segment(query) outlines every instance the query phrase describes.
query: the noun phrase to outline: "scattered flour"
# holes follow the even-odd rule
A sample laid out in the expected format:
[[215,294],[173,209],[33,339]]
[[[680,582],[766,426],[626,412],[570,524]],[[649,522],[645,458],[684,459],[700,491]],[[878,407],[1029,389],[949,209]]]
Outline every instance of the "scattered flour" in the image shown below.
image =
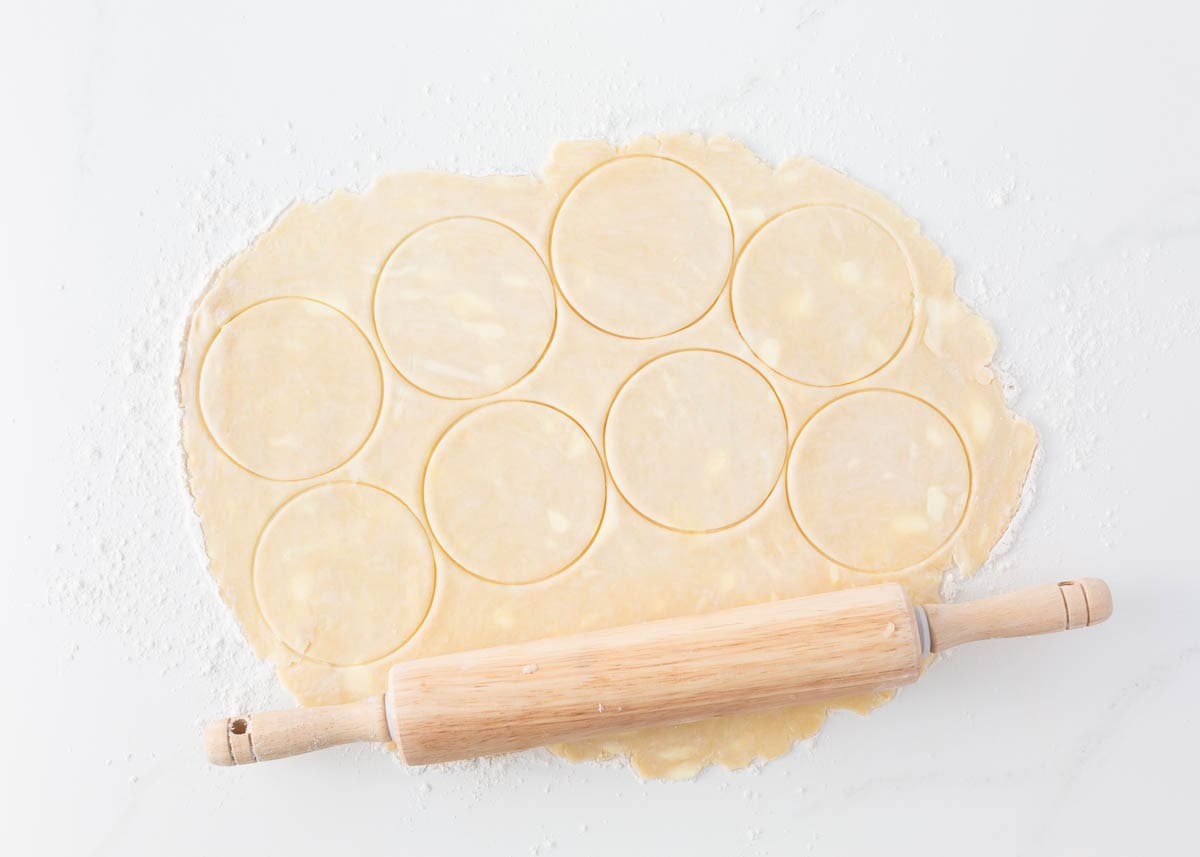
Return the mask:
[[[212,706],[196,713],[196,724],[214,715],[290,704],[279,689],[272,668],[254,658],[207,572],[201,537],[186,487],[180,445],[176,378],[186,317],[205,280],[235,250],[266,229],[290,198],[318,199],[347,177],[344,172],[322,174],[315,163],[297,164],[296,177],[322,175],[314,184],[265,188],[248,181],[257,152],[243,151],[221,156],[190,189],[176,188],[180,206],[194,216],[189,253],[161,258],[153,302],[136,318],[110,368],[108,385],[90,422],[78,430],[81,482],[65,503],[74,527],[87,536],[55,548],[61,562],[48,583],[48,599],[63,613],[117,634],[124,643],[126,659],[153,662],[175,686],[206,685]],[[1048,430],[1073,439],[1065,451],[1077,468],[1088,465],[1095,453],[1095,426],[1107,400],[1080,396],[1070,388],[1040,388],[1033,412],[1062,415]],[[1088,372],[1098,359],[1105,338],[1120,331],[1085,329],[1070,308],[1081,285],[1063,279],[1051,288],[1050,300],[1063,314],[1053,330],[1074,340],[1067,377]],[[960,291],[988,314],[1010,297],[1004,272],[981,272],[960,282]],[[488,760],[457,765],[471,774],[463,780],[487,788],[515,771],[506,760]],[[353,162],[349,185],[364,188],[386,158],[378,151],[374,157]],[[260,137],[255,146],[300,160],[294,139],[285,132],[276,138]],[[1004,206],[1019,207],[1016,176],[1001,180]],[[1032,340],[1051,331],[1047,329],[1013,337],[1005,353],[1035,346]],[[633,120],[615,124],[604,135],[623,139],[634,135]],[[349,142],[364,145],[379,129],[358,129]],[[943,246],[954,246],[953,230],[930,230]],[[960,578],[948,574],[945,593],[950,598],[959,590]],[[1015,542],[1012,529],[999,546],[993,564]],[[894,172],[901,189],[913,179],[906,167]],[[1034,492],[1036,465],[1021,508],[1027,510]],[[453,157],[434,166],[445,169],[462,166]],[[1074,406],[1037,407],[1049,399]],[[903,191],[881,188],[903,201]],[[1020,394],[1013,383],[1006,382],[1012,396]],[[1008,361],[997,364],[1007,378]],[[672,127],[666,117],[655,126]],[[390,121],[380,116],[380,129]]]
[[[153,665],[161,674],[164,693],[201,686],[211,705],[196,714],[196,724],[215,714],[288,704],[269,665],[254,658],[207,572],[200,534],[184,481],[175,385],[186,316],[207,277],[295,199],[317,199],[342,186],[361,189],[383,171],[422,167],[479,173],[491,164],[508,173],[535,171],[541,164],[447,140],[439,158],[412,160],[417,139],[406,127],[436,118],[454,99],[431,82],[419,102],[406,108],[405,123],[387,112],[364,120],[322,147],[291,122],[258,131],[252,141],[234,142],[199,173],[184,172],[156,192],[155,206],[138,212],[147,227],[145,272],[150,298],[113,353],[98,355],[108,372],[88,420],[73,429],[62,451],[78,479],[61,494],[68,535],[53,548],[53,567],[46,572],[46,598],[68,626],[86,626],[118,642],[127,661]],[[847,171],[901,203],[945,251],[992,261],[959,265],[958,292],[999,328],[1001,350],[995,362],[1016,410],[1034,422],[1047,449],[1036,458],[1019,513],[978,580],[999,589],[1047,459],[1074,471],[1107,465],[1101,455],[1109,412],[1143,379],[1144,368],[1116,365],[1107,358],[1110,343],[1145,342],[1165,352],[1197,332],[1200,307],[1194,297],[1150,316],[1140,289],[1154,274],[1153,250],[1174,241],[1172,233],[1136,235],[1142,242],[1086,243],[1079,234],[1047,225],[1044,213],[1054,202],[1039,198],[1020,158],[1008,152],[990,163],[952,159],[938,134],[920,141],[921,157],[904,135],[907,126],[865,112],[845,94],[851,87],[810,85],[803,78],[807,64],[797,58],[757,78],[740,81],[706,102],[663,106],[653,94],[654,82],[640,78],[628,66],[612,70],[611,97],[623,107],[586,124],[539,130],[559,137],[628,139],[645,130],[696,127],[759,141],[759,153],[772,160],[807,153]],[[575,768],[536,751],[523,756],[444,765],[468,803],[538,766],[551,766],[568,785]],[[521,96],[513,67],[499,67],[482,82],[479,93],[457,105],[473,141],[496,112],[478,109],[485,101],[512,109]],[[928,208],[940,194],[918,192],[926,186],[958,185],[977,189],[961,210]],[[1061,372],[1031,377],[1027,355],[1049,349],[1062,354]],[[794,22],[800,37],[816,43],[828,13],[816,10]],[[1044,306],[1040,323],[1026,329],[1013,324],[1018,304],[1032,300]],[[1111,544],[1117,526],[1112,508],[1094,509],[1099,541]],[[785,123],[776,110],[782,90],[793,94],[798,115]],[[1030,278],[1023,257],[1062,261]],[[856,56],[829,70],[834,82],[855,74]],[[546,147],[526,134],[519,151],[540,160]],[[1186,198],[1175,218],[1181,229],[1193,228]],[[963,581],[950,573],[944,592],[953,598]],[[66,643],[67,658],[78,657],[80,642]],[[889,60],[901,68],[909,61],[900,51]],[[1005,255],[976,249],[1003,244]],[[1100,293],[1106,312],[1091,314]],[[801,745],[813,753],[816,738]],[[1008,379],[1023,377],[1025,390]]]

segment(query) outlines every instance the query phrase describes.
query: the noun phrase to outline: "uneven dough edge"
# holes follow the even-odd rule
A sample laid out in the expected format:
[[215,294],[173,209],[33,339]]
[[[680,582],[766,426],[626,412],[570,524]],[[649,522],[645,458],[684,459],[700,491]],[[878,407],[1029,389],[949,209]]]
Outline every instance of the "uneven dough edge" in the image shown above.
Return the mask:
[[[818,559],[800,582],[775,579],[740,581],[746,586],[629,616],[614,608],[573,622],[567,616],[533,627],[492,628],[494,642],[601,625],[893,579],[907,585],[918,601],[937,601],[943,573],[954,563],[967,574],[980,567],[1015,515],[1037,442],[1032,426],[1011,413],[989,365],[997,343],[989,325],[963,305],[953,292],[953,268],[916,224],[881,195],[808,158],[795,158],[773,169],[733,140],[682,134],[640,138],[621,148],[599,142],[559,143],[541,176],[471,178],[424,172],[382,177],[360,194],[340,190],[320,201],[296,203],[212,278],[192,310],[184,341],[178,392],[189,489],[203,524],[205,550],[222,598],[234,612],[256,653],[275,662],[285,686],[305,705],[354,699],[381,688],[387,665],[394,660],[487,643],[461,626],[434,635],[427,620],[399,652],[372,665],[332,669],[308,662],[280,644],[263,619],[245,578],[253,547],[244,534],[230,539],[226,533],[267,515],[308,483],[266,484],[229,463],[196,420],[200,359],[219,326],[250,301],[267,295],[301,293],[335,301],[379,345],[372,332],[369,300],[311,288],[321,273],[305,271],[303,259],[278,277],[272,267],[289,247],[312,245],[296,238],[309,230],[345,237],[370,216],[366,209],[408,195],[427,195],[413,222],[426,222],[432,213],[472,207],[516,222],[546,260],[549,235],[547,212],[581,173],[606,160],[627,154],[659,154],[702,172],[727,204],[738,249],[758,226],[803,196],[852,205],[886,224],[904,248],[919,281],[914,322],[898,357],[865,382],[847,385],[846,390],[876,386],[908,388],[953,416],[967,443],[986,449],[988,461],[972,459],[972,467],[1000,478],[975,481],[965,516],[947,548],[914,568],[882,575],[855,572]],[[818,732],[828,708],[847,708],[864,714],[892,696],[881,695],[638,733],[552,748],[570,760],[627,755],[642,776],[688,777],[711,762],[736,767],[785,754],[793,742]],[[682,333],[641,344],[626,365],[673,348],[705,345],[711,336],[728,353],[755,359],[742,342],[712,329],[711,319],[728,303],[728,281],[713,309]],[[380,462],[378,438],[372,437],[362,455],[312,484],[334,478],[386,483],[419,514],[421,486],[405,468],[388,469],[384,479],[371,478]],[[453,595],[474,605],[463,615],[473,621],[505,606],[486,595],[472,602],[482,584],[469,579],[439,550],[435,615]],[[391,248],[404,230],[376,223],[348,258],[372,258]],[[807,410],[833,396],[800,390],[787,402],[789,442]],[[557,333],[579,350],[588,347],[594,334],[561,304],[566,329]],[[615,586],[596,581],[604,562],[574,570],[584,579],[570,591],[611,594]],[[544,394],[534,378],[480,402]],[[413,397],[394,376],[388,376],[385,409],[407,402]],[[422,417],[442,428],[465,408],[436,405]],[[582,404],[587,431],[599,441],[595,408]],[[777,484],[764,511],[778,517],[784,488]],[[554,603],[552,599],[517,598],[519,609]],[[620,547],[605,544],[605,561],[621,558]],[[358,271],[351,292],[374,277]],[[767,371],[776,389],[788,383]]]

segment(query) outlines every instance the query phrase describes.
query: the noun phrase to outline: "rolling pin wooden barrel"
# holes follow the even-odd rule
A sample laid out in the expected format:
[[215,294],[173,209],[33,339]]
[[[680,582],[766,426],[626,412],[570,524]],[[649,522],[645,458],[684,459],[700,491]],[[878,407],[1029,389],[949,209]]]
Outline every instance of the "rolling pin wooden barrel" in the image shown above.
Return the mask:
[[689,722],[739,712],[772,708],[900,687],[918,679],[929,655],[970,641],[1047,633],[1098,624],[1112,613],[1111,593],[1103,580],[1080,579],[1034,587],[966,603],[914,605],[901,585],[889,583],[590,632],[400,662],[391,667],[386,692],[359,702],[230,717],[208,723],[203,734],[208,757],[216,765],[239,765],[271,760],[353,742],[394,742],[405,763],[419,765],[501,753],[645,727]]

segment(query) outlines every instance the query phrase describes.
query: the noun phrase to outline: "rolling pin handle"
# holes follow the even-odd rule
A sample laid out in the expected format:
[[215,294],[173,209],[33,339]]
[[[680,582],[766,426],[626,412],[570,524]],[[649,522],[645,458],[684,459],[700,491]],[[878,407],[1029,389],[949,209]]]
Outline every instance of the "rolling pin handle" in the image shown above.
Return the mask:
[[358,702],[338,705],[263,712],[257,714],[231,717],[209,722],[204,729],[204,744],[207,756],[212,763],[221,766],[246,765],[300,754],[353,742],[385,742],[392,739],[388,730],[383,694]]
[[1034,635],[1091,626],[1107,620],[1112,612],[1112,599],[1110,591],[1104,581],[1092,577],[1036,586],[997,596],[964,603],[929,604],[917,609],[924,612],[928,628],[930,645],[927,652],[937,653],[968,642],[996,638]]

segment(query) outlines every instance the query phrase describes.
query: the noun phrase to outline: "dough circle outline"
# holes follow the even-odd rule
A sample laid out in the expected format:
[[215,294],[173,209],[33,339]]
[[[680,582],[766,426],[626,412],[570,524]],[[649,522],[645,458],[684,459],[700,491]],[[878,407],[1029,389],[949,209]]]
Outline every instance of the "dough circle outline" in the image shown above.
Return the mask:
[[[307,661],[334,668],[351,668],[371,664],[392,656],[409,642],[425,623],[431,612],[438,585],[437,559],[430,533],[410,505],[387,489],[375,484],[359,480],[346,479],[327,481],[308,486],[285,499],[268,516],[256,537],[251,555],[251,590],[256,609],[278,643],[293,654]],[[381,493],[397,503],[411,518],[422,534],[428,553],[428,569],[430,577],[429,596],[419,618],[405,636],[389,650],[375,657],[350,663],[341,663],[313,656],[294,648],[275,627],[263,605],[263,600],[258,588],[258,569],[260,549],[269,527],[292,503],[309,494],[319,490],[342,485],[368,489]]]
[[[964,524],[973,497],[974,483],[973,465],[968,446],[957,426],[942,409],[918,395],[899,389],[883,387],[867,387],[840,394],[817,408],[801,425],[788,450],[785,465],[785,495],[790,517],[805,540],[817,553],[834,564],[855,572],[873,575],[897,574],[920,565],[944,550],[953,540]],[[967,482],[963,508],[957,520],[940,543],[920,559],[896,568],[876,569],[857,567],[838,559],[819,546],[800,521],[792,496],[790,464],[796,449],[805,431],[819,415],[840,402],[860,394],[881,393],[898,395],[914,401],[928,408],[944,421],[953,433],[960,446],[966,470]]]
[[[571,184],[556,205],[550,221],[547,244],[548,269],[558,294],[578,318],[600,332],[625,340],[642,341],[666,337],[690,328],[705,318],[720,301],[722,295],[730,283],[735,269],[737,250],[734,225],[727,205],[715,186],[697,170],[680,160],[666,155],[654,153],[628,153],[609,158],[589,168]],[[729,264],[719,288],[715,290],[711,301],[692,319],[668,331],[641,336],[626,334],[608,328],[590,319],[567,295],[555,266],[553,249],[555,232],[564,207],[581,184],[590,177],[606,167],[635,159],[651,159],[665,162],[682,168],[697,178],[706,186],[720,206],[727,226],[730,252]]]
[[[716,348],[700,347],[688,347],[668,351],[654,356],[643,362],[619,385],[610,402],[605,414],[602,431],[602,443],[612,485],[627,506],[643,519],[655,526],[682,534],[704,535],[721,532],[740,525],[756,515],[767,503],[786,473],[791,447],[787,440],[789,430],[786,410],[778,392],[765,374],[746,359]],[[690,529],[660,521],[645,512],[627,496],[616,477],[612,472],[608,448],[609,427],[613,409],[629,383],[648,367],[661,360],[686,353],[703,353],[731,359],[749,369],[762,380],[774,399],[784,426],[784,446],[780,464],[762,498],[749,512],[726,524],[704,529]]]
[[[545,402],[531,399],[509,398],[476,405],[453,419],[434,441],[422,467],[421,480],[421,498],[431,540],[464,572],[482,582],[499,586],[514,587],[536,585],[550,580],[565,572],[581,560],[591,548],[598,537],[607,513],[609,479],[604,459],[600,449],[582,424],[563,409]],[[434,458],[441,444],[454,429],[467,419],[489,408],[510,404],[528,405],[546,409],[564,418],[579,431],[586,440],[596,457],[601,480],[600,506],[594,527],[582,547],[566,562],[550,572],[529,580],[511,581],[497,580],[466,564],[451,551],[439,536],[429,511],[429,473]]]
[[[430,221],[408,232],[390,250],[378,270],[373,282],[370,302],[372,328],[385,360],[401,379],[418,391],[437,398],[452,401],[470,401],[500,394],[518,384],[535,371],[547,354],[557,332],[559,317],[557,296],[558,292],[551,268],[530,240],[516,229],[499,220],[479,215],[462,214],[443,217]],[[393,258],[408,241],[420,233],[437,225],[455,221],[471,221],[494,225],[506,231],[521,241],[538,261],[545,274],[550,292],[552,315],[550,329],[541,350],[527,368],[514,379],[488,392],[465,396],[453,396],[437,392],[416,382],[399,368],[389,353],[379,329],[378,306],[380,287],[385,271]]]
[[[256,477],[279,483],[295,483],[323,477],[341,468],[361,452],[375,432],[381,420],[384,401],[384,380],[382,366],[368,335],[346,312],[321,299],[299,295],[279,295],[255,301],[239,310],[219,325],[206,345],[200,357],[195,394],[197,412],[200,423],[208,437],[227,459],[242,470]],[[339,461],[319,472],[296,477],[278,477],[267,475],[243,462],[221,443],[210,425],[203,403],[203,383],[204,371],[211,352],[218,339],[228,326],[244,315],[265,305],[282,301],[307,301],[332,311],[346,321],[362,339],[374,363],[378,378],[377,403],[371,423],[358,444]]]
[[[844,203],[813,201],[790,207],[771,216],[754,230],[738,250],[732,266],[729,281],[729,306],[732,323],[740,339],[761,362],[773,372],[792,382],[816,389],[838,389],[863,381],[880,372],[896,360],[910,341],[916,322],[917,280],[911,258],[903,243],[889,226],[861,209]],[[827,384],[818,384],[795,377],[777,368],[763,357],[748,339],[737,317],[735,296],[737,273],[745,253],[764,230],[789,215],[814,208],[827,208],[840,209],[861,216],[881,230],[895,245],[904,263],[909,282],[909,319],[908,324],[894,351],[876,367],[867,372],[849,380]]]

